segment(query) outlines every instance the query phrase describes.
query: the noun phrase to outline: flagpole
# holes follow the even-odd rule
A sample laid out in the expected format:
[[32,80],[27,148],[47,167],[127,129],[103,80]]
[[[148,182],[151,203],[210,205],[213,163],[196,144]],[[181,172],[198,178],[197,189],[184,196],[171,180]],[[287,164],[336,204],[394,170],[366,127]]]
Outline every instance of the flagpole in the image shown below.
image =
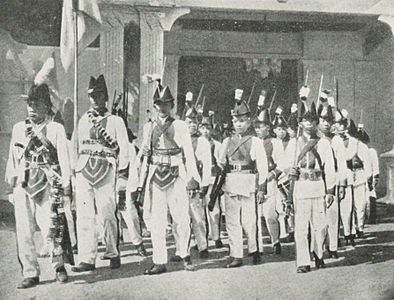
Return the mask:
[[74,27],[74,119],[73,117],[74,125],[74,151],[75,157],[73,158],[77,159],[78,157],[78,140],[77,136],[78,114],[78,24],[77,9],[78,1],[72,0],[73,5],[73,9]]

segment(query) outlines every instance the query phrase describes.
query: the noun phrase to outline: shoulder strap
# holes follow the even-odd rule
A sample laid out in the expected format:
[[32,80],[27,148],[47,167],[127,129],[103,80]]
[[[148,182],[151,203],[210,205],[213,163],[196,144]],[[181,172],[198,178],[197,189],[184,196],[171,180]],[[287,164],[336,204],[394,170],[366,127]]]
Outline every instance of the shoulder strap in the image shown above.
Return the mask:
[[229,152],[229,157],[230,157],[236,153],[240,147],[250,140],[253,137],[251,136],[247,136],[243,138],[242,138],[239,143],[233,150],[230,154]]
[[[308,152],[312,150],[317,144],[319,140],[320,139],[315,139],[308,141],[308,142],[301,151],[299,155],[298,156],[297,161],[297,165],[304,157],[307,153]],[[297,147],[297,142],[296,145]]]
[[[160,125],[157,121],[155,121],[157,128],[158,126],[159,133],[156,135],[155,136],[152,129],[151,144],[151,145],[155,145],[163,134],[164,134],[169,141],[169,142],[174,144],[177,145],[173,138],[169,136],[166,134],[169,127],[171,126],[175,119],[168,117],[168,118],[164,125]],[[153,123],[152,126],[153,128]]]

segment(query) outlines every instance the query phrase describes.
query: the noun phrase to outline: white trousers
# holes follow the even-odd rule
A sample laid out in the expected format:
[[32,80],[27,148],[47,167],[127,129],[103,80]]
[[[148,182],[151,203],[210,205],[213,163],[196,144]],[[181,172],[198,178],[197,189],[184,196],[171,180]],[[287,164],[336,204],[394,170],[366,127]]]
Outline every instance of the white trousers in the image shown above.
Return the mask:
[[189,212],[191,219],[191,228],[193,232],[196,242],[199,251],[202,251],[208,248],[207,233],[207,226],[205,212],[205,208],[204,201],[197,196],[189,199],[190,202],[189,207]]
[[257,212],[254,192],[248,197],[237,195],[231,195],[227,193],[225,199],[226,213],[226,228],[229,238],[230,252],[230,256],[236,258],[243,258],[243,230],[246,233],[248,241],[248,250],[250,254],[258,251],[257,230]]
[[106,251],[104,255],[108,257],[115,257],[119,256],[119,224],[117,216],[117,210],[115,190],[115,171],[111,168],[105,178],[96,185],[91,185],[80,172],[76,174],[76,195],[77,217],[78,251],[78,258],[79,262],[94,264],[97,256],[97,226],[98,222],[96,213],[103,222],[103,231],[104,241],[106,245]]
[[[209,236],[212,240],[216,241],[220,239],[220,226],[221,206],[221,199],[224,197],[220,197],[220,198],[216,200],[214,207],[212,211],[209,211],[209,210],[206,204],[206,210],[206,211],[208,218],[209,234]],[[209,202],[209,196],[212,190],[213,185],[210,185],[208,191],[206,198],[206,203],[207,205]]]
[[345,193],[345,197],[340,202],[340,213],[343,226],[344,236],[348,236],[351,234],[355,234],[356,232],[354,224],[354,215],[353,211],[354,207],[353,186],[350,185],[346,187]]
[[329,208],[326,209],[327,232],[327,237],[328,247],[330,251],[337,251],[338,247],[338,233],[339,227],[338,229],[339,223],[339,207],[338,198],[334,196],[334,201]]
[[189,255],[190,231],[189,200],[186,190],[186,185],[183,179],[178,177],[173,184],[166,189],[162,190],[158,188],[155,184],[151,184],[151,198],[152,204],[150,222],[151,237],[153,249],[153,260],[154,264],[167,264],[166,232],[168,221],[168,209],[172,218],[174,231],[177,236],[176,238],[177,248],[180,257],[184,258]]
[[[278,198],[275,194],[271,194],[273,195],[268,196],[262,205],[262,211],[266,221],[268,231],[270,235],[272,244],[275,244],[279,242],[280,229],[281,229],[279,221],[279,216],[277,204],[277,198]],[[283,222],[286,219],[282,218]],[[261,222],[258,223],[261,224]],[[284,228],[286,228],[285,225]],[[259,232],[261,232],[260,229]]]
[[128,229],[132,245],[139,245],[141,244],[143,240],[141,234],[141,227],[140,220],[136,206],[132,203],[127,203],[124,211],[120,211],[121,214],[125,222]]
[[367,191],[366,184],[361,184],[353,187],[354,203],[354,212],[355,214],[354,218],[357,230],[362,231],[364,230],[364,226],[366,214],[367,204]]
[[311,262],[310,259],[310,253],[308,239],[308,228],[310,224],[312,234],[314,237],[313,250],[319,258],[323,258],[323,246],[325,234],[326,223],[325,210],[324,197],[320,197],[314,198],[295,199],[295,232],[296,254],[296,262],[297,266],[309,266]]
[[17,247],[19,261],[22,268],[22,274],[24,278],[31,277],[35,277],[40,275],[40,270],[37,258],[37,253],[34,242],[34,230],[36,222],[45,235],[44,243],[48,243],[50,247],[49,252],[51,256],[52,266],[55,269],[64,265],[63,256],[53,256],[53,241],[49,241],[48,238],[50,222],[50,203],[48,198],[49,192],[49,188],[46,189],[40,201],[34,201],[28,196],[23,188],[19,185],[14,188],[13,193],[16,225]]

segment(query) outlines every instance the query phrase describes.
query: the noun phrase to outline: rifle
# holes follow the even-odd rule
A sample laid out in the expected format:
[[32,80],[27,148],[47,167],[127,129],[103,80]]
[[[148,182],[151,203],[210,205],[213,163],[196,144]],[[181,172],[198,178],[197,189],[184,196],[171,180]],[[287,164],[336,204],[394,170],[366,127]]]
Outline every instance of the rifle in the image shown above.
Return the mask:
[[208,210],[212,212],[214,208],[215,204],[218,199],[223,193],[222,188],[225,182],[227,171],[228,173],[228,163],[226,163],[225,167],[216,175],[215,179],[210,195],[210,199],[208,205]]
[[[142,206],[143,202],[143,197],[145,192],[147,180],[149,172],[149,166],[151,158],[152,157],[148,156],[144,155],[140,170],[139,180],[139,184],[137,190],[137,194],[136,203]],[[149,131],[149,136],[148,134],[149,139],[151,138],[153,127],[153,122],[154,121],[150,120],[151,125]],[[152,141],[149,141],[148,145],[150,145]]]

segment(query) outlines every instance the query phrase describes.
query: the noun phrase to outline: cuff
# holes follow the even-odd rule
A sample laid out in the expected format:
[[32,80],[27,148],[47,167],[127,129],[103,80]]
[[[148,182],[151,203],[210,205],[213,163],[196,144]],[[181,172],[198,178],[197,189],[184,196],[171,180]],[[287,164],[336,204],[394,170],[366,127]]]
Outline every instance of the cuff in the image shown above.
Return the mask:
[[335,186],[329,189],[327,189],[326,194],[336,195],[335,194]]

